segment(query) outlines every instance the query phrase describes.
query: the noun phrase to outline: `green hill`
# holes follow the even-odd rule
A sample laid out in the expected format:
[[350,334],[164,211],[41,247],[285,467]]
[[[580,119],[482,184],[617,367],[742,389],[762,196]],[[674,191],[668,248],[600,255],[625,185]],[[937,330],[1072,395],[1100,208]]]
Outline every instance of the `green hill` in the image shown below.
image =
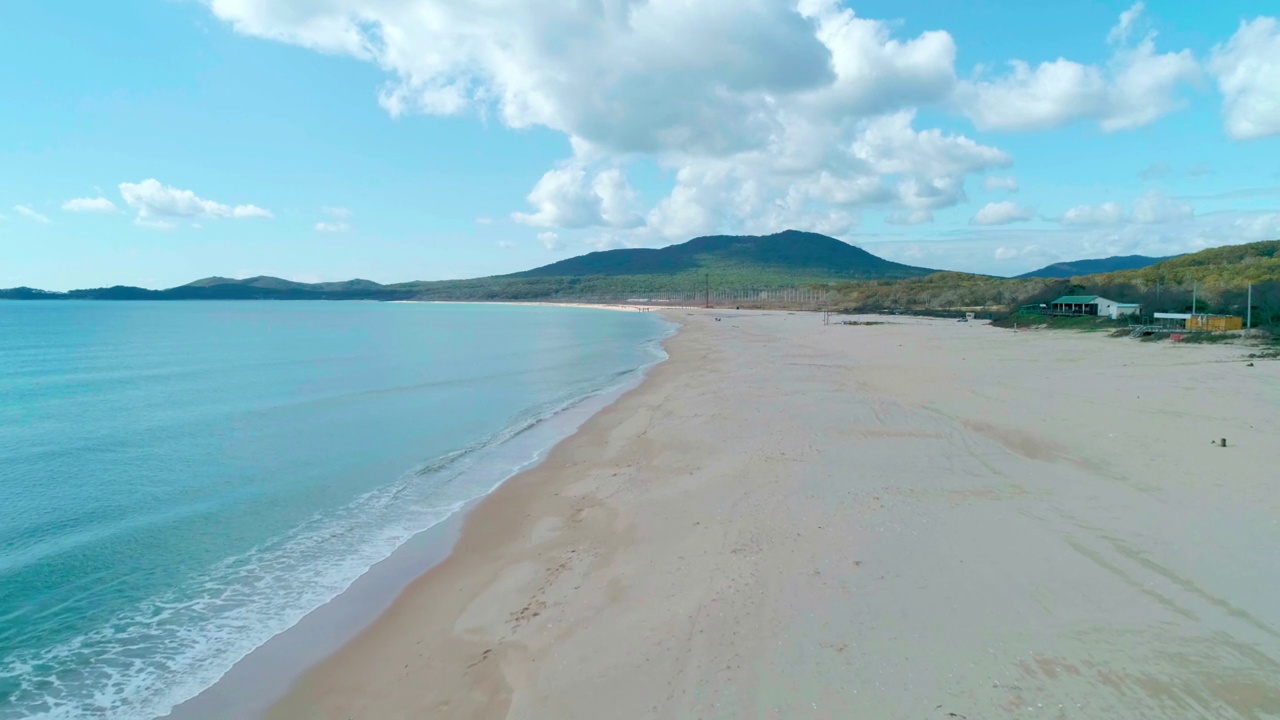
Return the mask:
[[1169,259],[1168,257],[1153,257],[1138,255],[1129,255],[1055,263],[1034,271],[1016,276],[1012,279],[1043,278],[1067,278],[1125,270],[1141,269]]
[[935,271],[887,261],[847,243],[819,234],[790,230],[768,236],[705,236],[660,249],[621,249],[590,253],[505,277],[522,278],[607,276],[612,277],[665,275],[673,276],[715,273],[718,279],[740,278],[744,280],[755,277],[761,285],[775,284],[780,280],[828,281],[862,279],[894,279],[923,276]]
[[1105,279],[1111,282],[1125,282],[1146,286],[1158,282],[1172,286],[1185,285],[1195,282],[1210,288],[1229,288],[1242,287],[1251,282],[1280,281],[1280,240],[1276,240],[1214,248],[1172,258],[1142,269],[1109,273],[1104,276],[1087,276],[1086,280]]

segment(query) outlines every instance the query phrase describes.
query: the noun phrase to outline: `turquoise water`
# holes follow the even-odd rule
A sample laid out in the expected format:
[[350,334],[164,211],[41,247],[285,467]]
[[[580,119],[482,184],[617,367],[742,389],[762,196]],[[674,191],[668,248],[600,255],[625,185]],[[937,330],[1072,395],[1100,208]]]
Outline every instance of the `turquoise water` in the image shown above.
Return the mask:
[[661,359],[658,341],[670,327],[653,314],[541,307],[309,302],[148,303],[43,301],[0,304],[0,718],[155,717],[210,685],[238,659],[334,596],[413,535],[437,523],[535,458],[514,439],[584,399],[635,381],[642,368]]

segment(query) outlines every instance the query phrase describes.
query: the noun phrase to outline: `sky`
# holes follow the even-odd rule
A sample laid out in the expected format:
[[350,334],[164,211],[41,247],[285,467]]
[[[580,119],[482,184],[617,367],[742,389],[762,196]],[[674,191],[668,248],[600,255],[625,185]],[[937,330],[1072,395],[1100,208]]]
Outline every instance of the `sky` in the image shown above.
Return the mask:
[[664,246],[709,233],[764,234],[790,228],[826,233],[890,259],[935,268],[1012,275],[1056,261],[1123,254],[1166,255],[1280,237],[1280,11],[1274,0],[1027,2],[1023,0],[284,0],[122,0],[76,4],[7,0],[0,29],[0,287],[29,286],[55,290],[123,284],[163,289],[206,276],[272,275],[304,281],[364,278],[385,282],[473,277],[522,270],[597,249]]

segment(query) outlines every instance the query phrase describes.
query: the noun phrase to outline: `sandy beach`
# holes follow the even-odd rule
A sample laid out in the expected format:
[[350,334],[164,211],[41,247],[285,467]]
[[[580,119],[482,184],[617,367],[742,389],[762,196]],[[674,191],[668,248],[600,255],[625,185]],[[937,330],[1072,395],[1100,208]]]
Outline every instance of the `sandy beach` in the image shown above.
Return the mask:
[[274,719],[513,718],[1280,718],[1280,360],[1246,362],[1243,347],[1158,344],[1069,332],[1001,330],[980,324],[896,317],[874,326],[825,326],[815,313],[673,310],[667,316],[685,325],[644,384],[595,416],[536,468],[509,481],[470,513],[451,556],[413,583],[376,622],[305,675],[267,714]]
[[417,303],[424,302],[436,304],[457,305],[491,305],[537,307],[563,307],[630,312],[650,312],[659,311],[660,309],[652,306],[641,304],[596,303],[570,302],[542,301],[479,301],[399,300],[391,302],[400,303]]

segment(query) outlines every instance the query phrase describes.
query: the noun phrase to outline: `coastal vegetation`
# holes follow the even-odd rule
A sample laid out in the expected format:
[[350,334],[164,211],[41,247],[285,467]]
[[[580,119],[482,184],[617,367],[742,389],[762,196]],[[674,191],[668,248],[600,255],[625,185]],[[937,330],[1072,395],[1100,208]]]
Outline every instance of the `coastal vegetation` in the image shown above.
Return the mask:
[[1254,326],[1280,326],[1280,240],[1216,248],[1165,260],[1144,268],[1066,278],[1000,278],[959,273],[936,273],[925,277],[894,282],[847,283],[836,286],[839,307],[857,311],[878,311],[894,309],[987,311],[998,317],[1014,318],[1022,306],[1046,303],[1061,295],[1082,294],[1098,295],[1120,301],[1140,303],[1145,316],[1155,312],[1201,312],[1244,315],[1248,309],[1249,287],[1251,283]]
[[[1040,304],[1065,294],[1093,294],[1142,305],[1143,313],[1196,311],[1244,315],[1248,307],[1247,288],[1252,283],[1254,325],[1280,325],[1280,240],[1227,246],[1175,257],[1136,268],[1073,276],[1002,278],[976,274],[934,270],[891,262],[836,239],[812,233],[789,231],[767,236],[709,236],[661,249],[625,249],[594,252],[523,272],[473,279],[382,284],[365,279],[309,284],[262,276],[244,279],[212,277],[162,291],[123,286],[54,293],[27,288],[0,290],[0,299],[194,300],[198,299],[524,301],[703,303],[709,295],[714,302],[751,307],[800,307],[861,312],[921,312],[939,314],[970,311],[1011,319],[1022,306]],[[1141,264],[1146,261],[1130,256],[1062,266],[1099,267],[1098,263]]]

